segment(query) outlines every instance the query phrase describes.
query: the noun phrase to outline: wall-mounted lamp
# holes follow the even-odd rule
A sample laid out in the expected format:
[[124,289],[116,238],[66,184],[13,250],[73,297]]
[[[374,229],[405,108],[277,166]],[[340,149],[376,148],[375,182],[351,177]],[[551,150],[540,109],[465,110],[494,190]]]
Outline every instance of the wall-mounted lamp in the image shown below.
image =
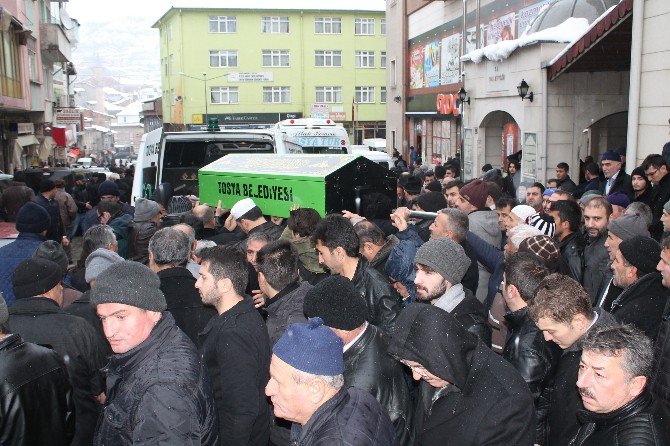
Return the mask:
[[458,97],[461,103],[465,103],[470,104],[470,100],[472,100],[468,97],[467,96],[467,91],[463,88],[465,87],[461,87],[457,94],[458,94]]
[[395,96],[393,100],[395,101],[393,102],[400,103],[402,99],[401,96]]
[[531,102],[533,102],[533,96],[534,98],[533,92],[529,92],[529,86],[526,81],[522,79],[521,83],[517,86],[518,94],[522,99],[522,101],[527,98]]

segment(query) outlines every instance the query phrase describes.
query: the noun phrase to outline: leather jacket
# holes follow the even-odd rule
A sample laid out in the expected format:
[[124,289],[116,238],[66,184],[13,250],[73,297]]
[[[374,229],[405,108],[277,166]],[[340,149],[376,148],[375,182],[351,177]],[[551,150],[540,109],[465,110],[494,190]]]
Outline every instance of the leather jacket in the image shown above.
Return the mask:
[[149,257],[148,250],[149,242],[151,238],[159,228],[156,223],[147,221],[141,222],[132,221],[128,226],[128,236],[127,259],[145,264],[148,264]]
[[583,281],[583,256],[585,245],[585,241],[581,233],[575,232],[566,237],[558,243],[561,254],[561,273],[568,275],[581,284]]
[[372,324],[377,326],[386,332],[390,331],[396,318],[402,307],[402,298],[393,287],[388,279],[369,265],[366,259],[359,255],[356,271],[352,279],[352,283],[357,291],[362,295],[366,302],[368,309],[368,314],[367,321]]
[[576,436],[569,446],[598,446],[602,445],[615,446],[633,445],[638,446],[653,446],[670,444],[670,435],[667,420],[663,420],[652,403],[652,398],[649,392],[645,390],[641,395],[615,411],[608,413],[596,413],[585,410],[578,411],[578,417],[582,424]]

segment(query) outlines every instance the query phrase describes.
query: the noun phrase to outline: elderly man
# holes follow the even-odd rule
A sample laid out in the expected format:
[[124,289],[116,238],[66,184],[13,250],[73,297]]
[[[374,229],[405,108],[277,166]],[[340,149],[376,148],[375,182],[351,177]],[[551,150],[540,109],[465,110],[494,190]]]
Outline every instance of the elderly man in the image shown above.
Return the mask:
[[[226,229],[233,232],[238,226],[248,238],[251,234],[260,232],[267,234],[269,241],[277,240],[281,235],[283,228],[271,222],[266,220],[261,210],[251,198],[246,198],[239,201],[231,208],[230,213],[226,219],[224,225]],[[243,251],[246,249],[246,239],[233,243],[235,247]]]
[[125,261],[110,267],[98,276],[90,297],[102,322],[104,333],[114,352],[107,369],[107,400],[96,429],[94,445],[110,445],[153,444],[157,441],[177,445],[219,445],[216,410],[203,364],[194,345],[177,326],[171,314],[165,311],[167,306],[158,277],[147,267],[136,262]]
[[399,243],[399,239],[393,235],[386,237],[383,231],[375,224],[367,220],[363,220],[354,225],[354,229],[359,239],[360,247],[360,254],[369,262],[370,266],[376,269],[381,273],[385,274],[386,261],[395,247]]
[[629,205],[630,201],[628,197],[625,193],[621,192],[616,192],[611,194],[606,197],[607,201],[611,204],[612,208],[612,212],[609,218],[610,220],[614,220],[625,214],[626,209]]
[[593,329],[587,333],[582,342],[582,352],[577,384],[585,410],[579,410],[578,415],[582,424],[571,445],[576,446],[629,445],[665,445],[670,444],[669,420],[663,419],[656,406],[652,404],[652,397],[648,389],[653,359],[652,343],[641,332],[630,326]]
[[368,392],[354,387],[344,388],[343,342],[333,331],[323,325],[323,321],[318,316],[303,324],[292,324],[274,346],[270,369],[270,379],[265,390],[272,402],[276,416],[293,422],[291,444],[297,446],[306,446],[322,444],[369,446],[387,446],[395,443],[394,430],[388,414]]
[[148,264],[149,260],[148,248],[150,239],[157,232],[163,214],[161,207],[157,202],[142,198],[138,198],[135,203],[135,211],[133,220],[128,226],[128,238],[127,255],[128,259],[139,262],[144,264]]
[[603,196],[605,196],[620,191],[627,195],[629,199],[633,197],[633,191],[630,177],[622,168],[622,160],[620,154],[613,150],[609,150],[602,154],[601,163],[602,171],[604,179],[600,181],[599,190]]

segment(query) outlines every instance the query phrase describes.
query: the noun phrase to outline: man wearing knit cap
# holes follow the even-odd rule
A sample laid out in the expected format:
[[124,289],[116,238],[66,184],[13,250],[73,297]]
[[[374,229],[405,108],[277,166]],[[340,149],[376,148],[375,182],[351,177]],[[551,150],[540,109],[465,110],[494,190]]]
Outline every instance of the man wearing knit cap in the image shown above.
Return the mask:
[[10,309],[10,318],[9,322],[12,332],[20,334],[25,341],[43,345],[48,345],[62,357],[66,365],[74,392],[74,402],[76,409],[76,424],[73,445],[92,444],[94,427],[100,412],[100,404],[104,399],[104,388],[100,371],[106,361],[103,341],[85,320],[67,313],[60,308],[62,301],[62,268],[54,262],[40,258],[26,259],[17,266],[12,278],[14,294],[17,299]]
[[340,276],[330,276],[319,283],[307,293],[304,303],[304,311],[307,318],[319,317],[344,343],[344,387],[355,387],[367,391],[376,398],[389,415],[394,426],[397,445],[412,445],[411,401],[400,363],[388,355],[388,342],[386,336],[376,327],[365,321],[367,309],[363,298],[357,294],[351,283],[347,279]]
[[625,193],[630,199],[633,195],[631,180],[630,176],[622,169],[622,162],[620,154],[613,150],[609,150],[602,154],[601,162],[601,166],[604,179],[600,181],[599,190],[603,196],[606,196],[619,191]]
[[[132,217],[134,213],[134,208],[128,204],[120,202],[120,192],[118,187],[114,181],[108,180],[101,182],[97,189],[98,202],[110,201],[119,203],[122,213],[129,215]],[[99,218],[97,209],[95,207],[87,211],[82,220],[82,233],[84,233],[91,227],[99,224]]]
[[611,266],[613,273],[613,283],[624,290],[611,304],[611,314],[622,323],[631,323],[641,330],[653,340],[657,336],[664,309],[670,293],[662,284],[662,275],[655,269],[660,260],[661,248],[658,242],[649,237],[635,236],[621,242]]
[[506,229],[508,230],[512,228],[521,224],[527,224],[529,220],[532,215],[536,214],[535,209],[530,206],[526,205],[517,205],[512,208],[505,223]]
[[53,261],[59,265],[62,271],[63,277],[61,283],[63,287],[63,296],[62,309],[68,306],[74,301],[80,298],[82,293],[69,285],[70,277],[68,277],[68,273],[69,261],[65,250],[61,244],[52,240],[46,240],[40,245],[33,256],[35,258],[41,258]]
[[487,318],[483,305],[473,296],[471,292],[462,286],[461,281],[469,264],[469,259],[462,247],[452,240],[443,238],[428,241],[418,249],[414,262],[416,269],[416,276],[414,281],[416,288],[417,300],[432,304],[452,314],[469,332],[476,334],[486,345],[491,346],[491,332],[487,322]]
[[58,203],[55,199],[56,193],[56,187],[53,181],[46,179],[39,184],[39,193],[33,198],[33,202],[41,206],[49,213],[50,219],[50,223],[47,231],[46,238],[61,243],[65,234],[64,226],[60,214],[60,207]]
[[385,446],[395,444],[394,430],[388,414],[368,392],[355,387],[343,388],[343,342],[332,330],[324,326],[321,318],[316,317],[304,324],[291,324],[274,347],[270,368],[270,378],[265,391],[273,403],[275,416],[294,422],[290,443],[297,446],[306,446],[318,444],[329,444],[367,446]]
[[204,369],[195,346],[176,325],[170,313],[165,311],[166,303],[158,277],[147,267],[136,262],[125,261],[108,268],[98,276],[91,292],[91,300],[102,323],[105,335],[114,353],[107,367],[107,400],[96,429],[94,444],[101,445],[151,444],[159,439],[166,444],[219,445],[219,440],[214,403]]
[[628,196],[622,192],[616,192],[611,194],[606,197],[607,201],[612,205],[612,213],[609,220],[614,220],[624,214],[626,209],[630,203]]
[[225,221],[224,226],[227,230],[231,232],[238,228],[245,234],[245,238],[240,241],[236,241],[230,244],[242,251],[246,251],[246,237],[252,234],[259,233],[265,233],[270,241],[278,240],[284,228],[266,220],[261,210],[251,198],[246,198],[239,201],[231,208],[230,213]]
[[161,206],[155,201],[142,198],[138,198],[135,202],[135,213],[132,221],[128,226],[128,235],[127,258],[147,265],[149,260],[148,248],[150,239],[157,232],[163,214],[161,210]]

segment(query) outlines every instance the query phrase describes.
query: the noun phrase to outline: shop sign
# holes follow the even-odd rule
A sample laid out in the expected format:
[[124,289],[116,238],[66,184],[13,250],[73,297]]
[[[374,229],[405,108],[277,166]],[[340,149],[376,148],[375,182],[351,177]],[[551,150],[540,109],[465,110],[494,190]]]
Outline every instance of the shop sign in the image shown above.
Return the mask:
[[329,105],[327,104],[312,104],[311,109],[311,118],[322,119],[328,119],[329,117]]
[[17,123],[17,133],[20,134],[34,134],[34,124],[32,123]]
[[486,88],[487,92],[493,92],[508,91],[510,88],[510,81],[509,64],[501,62],[486,61],[486,68],[487,72],[486,77]]
[[80,124],[81,120],[81,113],[75,108],[60,108],[56,110],[56,124]]
[[344,112],[330,112],[328,117],[332,120],[337,122],[340,121],[345,121],[346,119],[346,113]]
[[443,114],[448,115],[459,116],[460,112],[459,108],[460,102],[457,95],[453,94],[445,93],[444,94],[440,93],[441,94],[437,94],[436,101],[436,107],[438,114]]
[[227,75],[228,82],[242,82],[240,83],[249,82],[273,82],[273,72],[234,72]]

